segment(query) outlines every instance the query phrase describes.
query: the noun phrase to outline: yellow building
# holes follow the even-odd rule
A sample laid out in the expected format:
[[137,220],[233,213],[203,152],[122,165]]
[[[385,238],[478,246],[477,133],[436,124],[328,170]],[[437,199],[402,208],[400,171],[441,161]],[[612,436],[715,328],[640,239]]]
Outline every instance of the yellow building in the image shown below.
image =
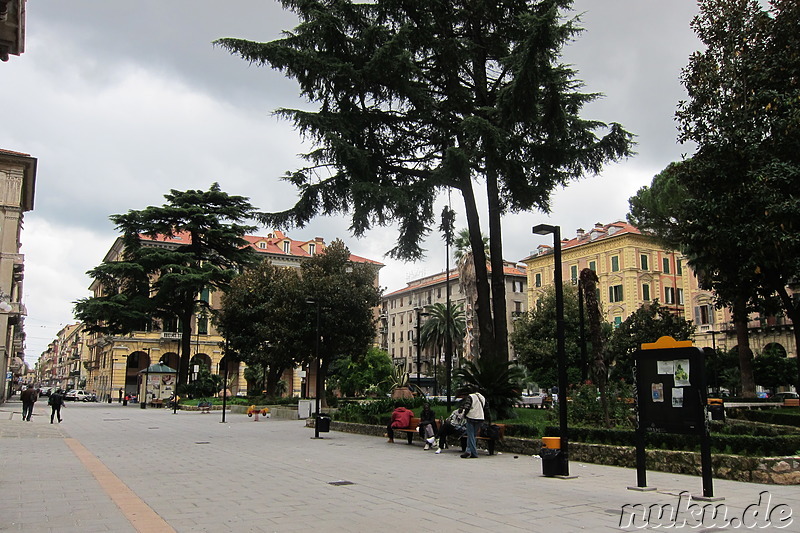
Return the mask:
[[[599,279],[599,301],[606,320],[613,324],[619,324],[645,303],[658,299],[659,303],[696,325],[696,332],[693,341],[697,347],[711,347],[729,350],[736,347],[736,337],[729,308],[715,309],[713,292],[700,289],[697,277],[680,253],[660,246],[655,239],[642,233],[627,222],[618,221],[610,224],[596,224],[589,232],[578,229],[575,237],[561,239],[563,280],[576,283],[580,271],[585,268],[594,269]],[[757,354],[768,348],[774,348],[791,357],[797,355],[790,320],[781,317],[765,316],[753,313],[748,324],[751,349]],[[536,253],[522,260],[527,266],[529,308],[535,308],[553,282],[553,251],[551,246],[540,244]]]
[[[89,355],[85,363],[87,388],[96,391],[101,400],[119,397],[120,392],[133,394],[137,392],[140,371],[159,362],[174,369],[179,369],[179,345],[181,337],[176,320],[153,323],[150,331],[137,331],[127,335],[88,334]],[[189,368],[190,375],[198,370],[199,364],[208,367],[212,373],[224,375],[226,364],[232,393],[247,390],[243,374],[244,364],[223,357],[221,344],[224,340],[210,321],[210,317],[196,314],[192,319],[192,339]],[[298,268],[303,261],[325,250],[326,245],[321,236],[309,241],[299,241],[291,239],[278,230],[263,236],[244,236],[252,249],[262,257],[277,266]],[[144,245],[176,247],[190,244],[189,234],[178,234],[170,238],[143,238]],[[289,385],[289,394],[297,396],[303,395],[303,381],[306,373],[298,367],[284,376]],[[105,263],[118,260],[123,252],[122,238],[118,238],[104,258]],[[205,291],[197,297],[206,301],[212,309],[219,308],[223,294]],[[381,263],[351,254],[351,261],[376,265],[376,282]],[[102,293],[102,285],[96,280],[89,288],[96,296]],[[309,392],[314,391],[313,387],[305,387]],[[313,373],[307,379],[313,382]]]

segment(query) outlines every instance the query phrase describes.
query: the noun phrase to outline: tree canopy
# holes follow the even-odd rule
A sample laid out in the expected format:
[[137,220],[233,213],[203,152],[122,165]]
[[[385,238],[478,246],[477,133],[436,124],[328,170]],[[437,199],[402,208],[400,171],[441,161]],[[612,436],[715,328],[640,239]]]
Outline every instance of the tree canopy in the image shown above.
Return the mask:
[[[580,31],[575,20],[564,18],[571,0],[550,0],[507,2],[469,2],[446,0],[301,2],[282,0],[282,4],[297,15],[301,23],[278,40],[262,43],[227,37],[215,43],[255,64],[271,66],[297,81],[303,97],[319,105],[318,110],[280,109],[278,115],[293,122],[299,131],[314,142],[314,149],[305,155],[308,165],[285,176],[300,190],[300,199],[288,210],[263,216],[264,222],[271,226],[303,225],[318,214],[351,213],[353,233],[360,236],[374,225],[399,224],[399,235],[391,255],[415,260],[424,254],[420,244],[434,221],[433,205],[439,191],[456,188],[462,195],[476,267],[477,311],[482,356],[508,357],[501,221],[503,213],[535,209],[549,211],[551,190],[589,173],[598,173],[605,162],[629,155],[632,136],[621,127],[579,117],[580,109],[600,95],[582,92],[574,70],[560,62],[561,49]],[[492,276],[490,288],[474,185],[478,179],[484,181],[487,200]]]
[[167,203],[109,217],[122,233],[120,241],[123,248],[121,257],[106,261],[86,273],[102,285],[102,294],[75,301],[75,317],[87,324],[90,330],[108,334],[122,334],[144,329],[150,319],[177,320],[181,334],[181,351],[178,384],[187,382],[192,329],[192,317],[199,308],[207,308],[209,304],[200,297],[204,289],[224,290],[241,268],[254,263],[255,258],[243,236],[256,228],[242,223],[254,216],[255,210],[246,197],[227,195],[215,182],[208,191],[194,190],[181,191],[173,190],[165,196]]
[[[759,297],[777,295],[786,314],[795,323],[800,322],[800,303],[789,288],[800,273],[800,142],[798,114],[800,107],[800,34],[800,7],[795,1],[773,0],[765,7],[757,0],[700,0],[700,12],[691,25],[706,48],[693,54],[682,75],[689,99],[678,104],[677,116],[680,141],[697,143],[697,151],[688,160],[669,166],[661,179],[632,199],[632,222],[644,229],[650,229],[679,246],[708,288],[713,288],[722,303],[732,306],[737,330],[744,395],[754,394],[746,327],[747,314],[757,306]],[[656,199],[668,199],[669,191],[677,191],[682,201],[657,205]],[[795,343],[800,342],[800,332],[795,330]]]

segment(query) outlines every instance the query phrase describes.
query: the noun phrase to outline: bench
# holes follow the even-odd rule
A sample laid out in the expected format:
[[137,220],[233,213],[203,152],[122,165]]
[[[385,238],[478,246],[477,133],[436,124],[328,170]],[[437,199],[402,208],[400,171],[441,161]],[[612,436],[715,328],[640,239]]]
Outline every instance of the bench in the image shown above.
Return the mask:
[[162,407],[163,405],[163,400],[161,399],[152,399],[151,403],[151,407]]
[[[499,435],[499,439],[496,440],[488,437],[480,436],[476,436],[476,441],[480,441],[482,440],[487,442],[487,448],[490,455],[494,455],[497,440],[503,440],[504,436],[505,428],[505,424],[492,424],[498,426]],[[466,453],[467,441],[467,437],[465,433],[461,438],[461,447],[462,453]]]
[[[417,429],[421,421],[420,417],[413,417],[410,421],[409,426],[405,428],[392,428],[394,433],[400,432],[406,434],[407,442],[410,445],[413,441],[414,435],[419,433],[418,429]],[[436,419],[437,429],[441,427],[443,422],[441,419]]]
[[783,407],[800,407],[800,398],[786,398],[788,399],[784,399]]
[[200,408],[201,413],[210,413],[210,411],[212,407],[212,402],[210,401],[200,401],[202,402],[198,402],[198,408]]

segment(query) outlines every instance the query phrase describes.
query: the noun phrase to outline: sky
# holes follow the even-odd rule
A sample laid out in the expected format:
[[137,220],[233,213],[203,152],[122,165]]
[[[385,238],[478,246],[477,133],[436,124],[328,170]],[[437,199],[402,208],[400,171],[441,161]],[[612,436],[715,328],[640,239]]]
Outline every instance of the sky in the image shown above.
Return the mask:
[[[278,178],[301,165],[297,155],[310,148],[290,124],[273,116],[276,108],[307,106],[299,97],[295,82],[268,68],[253,66],[211,43],[217,38],[230,37],[267,42],[295,26],[295,18],[276,1],[138,0],[56,2],[28,0],[25,52],[0,65],[0,83],[4,98],[0,114],[0,148],[29,154],[39,160],[34,210],[25,215],[21,252],[25,254],[26,360],[31,367],[62,327],[75,322],[71,311],[76,300],[90,296],[88,270],[100,263],[118,234],[108,216],[163,203],[168,190],[207,189],[216,181],[226,193],[246,196],[261,211],[281,211],[294,205],[296,190]],[[677,143],[674,116],[677,103],[686,96],[679,77],[692,52],[701,47],[689,25],[698,8],[693,0],[576,0],[573,14],[580,14],[584,33],[564,49],[563,60],[574,66],[587,91],[605,95],[582,110],[583,118],[620,123],[637,136],[636,156],[606,166],[598,176],[587,176],[554,193],[550,215],[536,211],[507,215],[503,221],[504,259],[518,262],[542,244],[552,244],[552,237],[531,234],[533,224],[558,224],[565,238],[574,236],[577,229],[626,219],[629,198],[671,162],[691,153],[693,148]],[[379,280],[386,293],[398,290],[413,278],[445,271],[445,254],[442,236],[433,231],[425,243],[426,258],[411,264],[384,256],[396,240],[396,227],[376,228],[358,240],[349,233],[347,216],[315,218],[308,226],[286,232],[295,240],[342,238],[354,254],[386,263]],[[463,204],[455,193],[449,201],[457,214],[456,229],[465,228]],[[480,221],[487,235],[485,207]],[[436,212],[449,200],[442,196]]]

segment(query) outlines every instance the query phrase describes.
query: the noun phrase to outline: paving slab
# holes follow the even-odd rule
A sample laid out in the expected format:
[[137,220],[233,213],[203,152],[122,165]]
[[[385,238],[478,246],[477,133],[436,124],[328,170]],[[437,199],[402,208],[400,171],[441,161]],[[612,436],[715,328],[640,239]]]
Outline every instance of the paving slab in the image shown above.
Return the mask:
[[[245,415],[227,414],[223,424],[220,413],[178,412],[117,404],[69,403],[62,411],[64,423],[50,425],[44,402],[37,402],[32,422],[21,421],[21,404],[12,401],[0,406],[0,530],[49,532],[140,531],[223,532],[383,531],[390,524],[414,520],[415,527],[433,531],[611,531],[662,530],[667,525],[654,520],[658,511],[679,507],[681,494],[701,494],[703,485],[699,477],[648,471],[648,482],[659,489],[650,493],[627,490],[637,482],[634,469],[571,462],[572,479],[543,478],[539,457],[505,454],[462,460],[456,450],[437,455],[417,445],[389,444],[383,438],[335,432],[323,433],[321,440],[301,421],[270,419],[255,421]],[[800,515],[777,525],[780,511],[800,511],[800,487],[765,485],[714,479],[714,494],[722,497],[726,520],[746,518],[761,506],[775,519],[760,530],[800,531]],[[707,503],[690,501],[698,507],[681,509],[673,529],[681,529],[681,520]],[[685,529],[719,531],[718,523],[694,523],[688,520]]]

